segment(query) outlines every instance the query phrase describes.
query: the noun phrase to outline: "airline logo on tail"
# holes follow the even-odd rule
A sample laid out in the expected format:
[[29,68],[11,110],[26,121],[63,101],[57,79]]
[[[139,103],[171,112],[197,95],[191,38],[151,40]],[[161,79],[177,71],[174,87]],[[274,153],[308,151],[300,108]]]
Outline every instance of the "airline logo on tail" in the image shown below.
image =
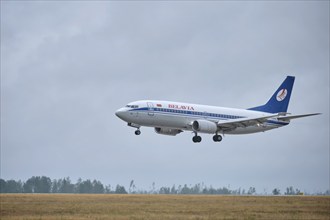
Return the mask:
[[286,89],[282,89],[277,93],[276,97],[277,101],[282,101],[286,98],[287,94],[287,90]]

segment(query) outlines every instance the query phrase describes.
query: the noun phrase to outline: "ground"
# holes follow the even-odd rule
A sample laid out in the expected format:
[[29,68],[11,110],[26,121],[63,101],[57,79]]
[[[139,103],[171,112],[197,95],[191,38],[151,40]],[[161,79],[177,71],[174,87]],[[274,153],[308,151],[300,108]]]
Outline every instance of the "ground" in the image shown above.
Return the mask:
[[104,195],[72,194],[0,194],[1,204],[1,208],[0,213],[1,219],[330,219],[330,196],[254,196],[188,195]]

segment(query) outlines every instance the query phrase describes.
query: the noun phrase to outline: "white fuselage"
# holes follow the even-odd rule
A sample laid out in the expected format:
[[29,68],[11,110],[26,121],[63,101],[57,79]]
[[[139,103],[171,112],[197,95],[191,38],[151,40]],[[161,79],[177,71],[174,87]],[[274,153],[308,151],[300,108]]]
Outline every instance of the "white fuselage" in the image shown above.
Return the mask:
[[[192,126],[192,122],[196,120],[204,120],[216,123],[226,122],[228,120],[262,117],[272,115],[269,113],[242,109],[228,108],[212,106],[193,104],[168,101],[146,100],[129,103],[129,104],[124,107],[116,111],[116,115],[123,120],[129,123],[130,126],[136,127],[145,126],[159,128],[168,128],[173,129],[193,131]],[[218,130],[217,132],[225,134],[245,134],[265,131],[283,126],[289,124],[289,122],[278,121],[276,118],[272,118],[264,122],[254,126],[245,126],[234,128],[236,129]],[[208,132],[200,132],[203,133],[210,133]]]

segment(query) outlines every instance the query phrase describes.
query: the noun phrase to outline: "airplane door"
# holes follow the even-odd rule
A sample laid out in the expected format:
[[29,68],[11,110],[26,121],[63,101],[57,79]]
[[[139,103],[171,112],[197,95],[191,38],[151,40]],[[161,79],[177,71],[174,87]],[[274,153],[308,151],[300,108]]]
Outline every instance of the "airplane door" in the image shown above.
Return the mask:
[[148,115],[150,116],[154,116],[154,107],[153,103],[149,102],[147,103],[148,109]]

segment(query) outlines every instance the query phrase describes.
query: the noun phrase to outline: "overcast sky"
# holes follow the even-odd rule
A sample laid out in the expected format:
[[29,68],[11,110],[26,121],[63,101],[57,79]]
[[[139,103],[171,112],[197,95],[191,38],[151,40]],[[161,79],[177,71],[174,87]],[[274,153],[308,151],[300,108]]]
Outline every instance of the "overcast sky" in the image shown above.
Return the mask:
[[[329,1],[234,2],[162,1],[153,2],[83,1],[29,1],[1,1],[1,178],[27,180],[30,176],[45,175],[55,179],[69,176],[74,183],[79,177],[99,180],[106,184],[121,184],[128,187],[130,180],[134,180],[137,188],[149,189],[154,181],[157,187],[201,183],[217,187],[230,186],[231,189],[255,187],[259,193],[279,187],[282,193],[289,185],[308,193],[329,190]],[[221,143],[214,143],[211,135],[202,135],[203,141],[199,144],[194,144],[191,139],[193,134],[184,132],[175,137],[159,135],[151,128],[142,128],[140,136],[134,136],[134,130],[114,115],[115,110],[132,101],[144,99],[160,99],[239,108],[247,108],[264,104],[287,76],[292,74],[296,79],[288,111],[295,114],[321,112],[323,115],[294,120],[289,126],[263,133],[236,136],[226,135]]]

